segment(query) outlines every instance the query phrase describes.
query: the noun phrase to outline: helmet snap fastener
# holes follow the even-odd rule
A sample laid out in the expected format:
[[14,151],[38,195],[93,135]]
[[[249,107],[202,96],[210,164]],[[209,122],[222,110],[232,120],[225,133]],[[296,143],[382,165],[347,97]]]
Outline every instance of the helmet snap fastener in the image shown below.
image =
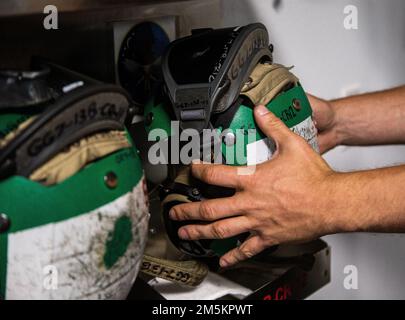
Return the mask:
[[114,172],[110,171],[104,177],[104,181],[107,187],[111,189],[112,189],[116,188],[118,184],[118,180],[117,176]]
[[2,213],[0,215],[0,233],[2,233],[8,231],[11,225],[11,224],[10,220],[6,214]]
[[292,104],[295,110],[300,111],[301,109],[301,103],[299,99],[293,99]]

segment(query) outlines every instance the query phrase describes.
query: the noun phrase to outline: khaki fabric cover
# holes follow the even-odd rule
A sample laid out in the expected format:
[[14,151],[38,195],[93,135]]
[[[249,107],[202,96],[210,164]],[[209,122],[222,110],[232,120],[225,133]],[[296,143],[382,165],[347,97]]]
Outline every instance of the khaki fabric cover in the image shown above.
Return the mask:
[[266,105],[287,85],[292,83],[296,85],[299,81],[298,78],[288,71],[293,67],[287,68],[279,64],[258,64],[253,71],[247,83],[243,87],[241,91],[241,95],[248,97],[254,105]]
[[52,185],[60,182],[73,175],[89,163],[105,156],[121,149],[126,148],[131,146],[125,131],[109,131],[111,132],[100,133],[84,138],[70,146],[68,149],[60,153],[31,174],[30,179],[36,181],[40,182],[46,185]]

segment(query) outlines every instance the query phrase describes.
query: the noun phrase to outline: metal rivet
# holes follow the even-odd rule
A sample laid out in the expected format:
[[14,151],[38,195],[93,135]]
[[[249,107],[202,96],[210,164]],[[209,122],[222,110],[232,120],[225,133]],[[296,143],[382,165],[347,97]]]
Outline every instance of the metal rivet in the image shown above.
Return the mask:
[[145,120],[145,124],[148,126],[150,126],[152,123],[154,118],[154,114],[151,112],[149,112],[146,116]]
[[11,224],[10,220],[6,214],[2,213],[0,215],[0,233],[2,233],[8,231],[11,225]]
[[292,104],[295,110],[296,109],[298,111],[302,110],[301,109],[301,104],[300,100],[295,98],[294,100],[293,98]]
[[158,233],[157,232],[155,228],[150,228],[149,230],[150,234],[154,235],[154,234]]
[[234,133],[230,132],[228,132],[228,134],[227,132],[223,138],[223,143],[224,141],[225,145],[230,146],[234,145],[236,141],[236,137]]
[[197,188],[193,188],[192,190],[192,194],[195,196],[199,195],[200,193],[198,189]]
[[104,181],[108,188],[112,189],[117,187],[118,183],[118,179],[116,174],[114,172],[110,171],[104,177]]

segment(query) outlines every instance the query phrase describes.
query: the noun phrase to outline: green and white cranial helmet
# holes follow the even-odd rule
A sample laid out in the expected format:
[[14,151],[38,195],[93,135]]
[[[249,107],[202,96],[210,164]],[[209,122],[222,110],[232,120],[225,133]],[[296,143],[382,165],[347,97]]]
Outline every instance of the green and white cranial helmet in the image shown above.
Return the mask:
[[6,299],[126,299],[138,273],[146,241],[149,213],[143,173],[139,157],[123,125],[129,104],[129,100],[125,92],[117,86],[103,84],[50,63],[44,63],[35,72],[0,71],[0,298]]
[[[254,119],[253,108],[260,104],[264,105],[285,123],[292,131],[301,136],[318,152],[317,133],[312,117],[312,109],[305,93],[297,77],[287,67],[273,62],[272,48],[266,28],[260,22],[246,26],[233,28],[195,30],[192,35],[174,41],[169,47],[163,59],[163,73],[165,82],[161,89],[145,108],[146,127],[150,137],[159,137],[150,149],[159,151],[157,158],[167,159],[168,167],[177,170],[177,174],[157,182],[163,183],[162,193],[163,215],[167,232],[172,243],[182,252],[195,257],[218,257],[241,243],[248,235],[221,240],[205,240],[193,241],[183,240],[178,237],[178,229],[185,224],[204,223],[196,221],[174,221],[170,219],[168,213],[171,207],[180,203],[202,200],[208,198],[230,196],[234,191],[202,184],[192,179],[184,169],[191,161],[190,157],[185,160],[173,153],[174,147],[173,140],[180,141],[179,151],[186,140],[180,137],[188,130],[193,130],[203,137],[205,130],[217,131],[219,139],[202,141],[195,158],[238,166],[255,165],[271,159],[275,151],[275,143],[264,135],[257,126]],[[162,138],[155,134],[161,131],[167,132],[167,139]],[[208,157],[204,156],[204,150],[209,150]]]

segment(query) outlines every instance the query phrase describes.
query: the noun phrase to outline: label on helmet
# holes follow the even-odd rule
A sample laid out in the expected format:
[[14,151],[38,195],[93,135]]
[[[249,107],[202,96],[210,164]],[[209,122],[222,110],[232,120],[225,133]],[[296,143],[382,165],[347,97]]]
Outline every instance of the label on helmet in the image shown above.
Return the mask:
[[[276,148],[274,141],[268,138],[265,138],[254,142],[247,145],[247,165],[255,165],[267,161],[271,159]],[[305,119],[305,120],[290,128],[290,130],[304,138],[311,146],[316,152],[319,152],[317,141],[317,130],[315,126],[311,116]]]
[[141,262],[147,234],[148,218],[148,210],[146,196],[144,190],[144,179],[141,179],[133,190],[107,204],[92,211],[70,219],[33,228],[9,234],[8,239],[8,257],[6,291],[6,299],[125,299],[136,277]]

